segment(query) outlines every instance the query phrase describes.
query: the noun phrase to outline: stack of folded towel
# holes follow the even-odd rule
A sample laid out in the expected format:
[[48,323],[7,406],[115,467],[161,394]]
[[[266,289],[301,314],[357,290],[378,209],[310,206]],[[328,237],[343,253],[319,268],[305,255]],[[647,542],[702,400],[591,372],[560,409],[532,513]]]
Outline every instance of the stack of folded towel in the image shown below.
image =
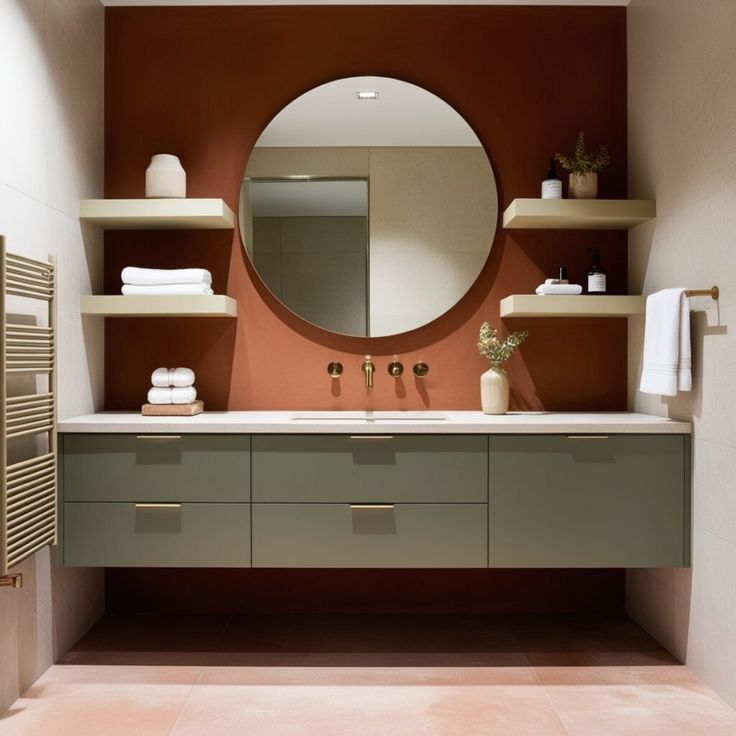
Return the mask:
[[173,269],[157,269],[133,267],[127,267],[122,270],[121,277],[123,282],[122,295],[212,295],[213,291],[211,287],[212,279],[211,274],[208,270],[199,268]]
[[580,295],[582,292],[582,285],[563,283],[544,283],[537,287],[536,292],[537,295]]
[[189,404],[195,401],[197,394],[194,384],[195,376],[194,372],[188,368],[181,368],[170,369],[162,367],[156,369],[151,376],[152,387],[148,393],[148,403],[161,405],[170,404]]

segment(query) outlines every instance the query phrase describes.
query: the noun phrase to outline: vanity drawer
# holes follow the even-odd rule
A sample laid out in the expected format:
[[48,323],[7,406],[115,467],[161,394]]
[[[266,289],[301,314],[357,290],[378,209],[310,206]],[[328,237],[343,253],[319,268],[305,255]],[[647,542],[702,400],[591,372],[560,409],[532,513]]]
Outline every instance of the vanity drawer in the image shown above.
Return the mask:
[[483,504],[402,504],[356,508],[346,504],[253,504],[253,567],[313,568],[483,568],[487,566],[487,506]]
[[63,436],[63,456],[62,475],[64,500],[75,502],[248,502],[250,498],[250,437],[246,435],[169,434],[161,432],[143,435],[123,434],[68,434]]
[[253,500],[266,503],[275,502],[359,503],[394,502],[429,503],[436,502],[487,503],[487,436],[442,435],[350,436],[345,435],[253,436]]
[[65,503],[63,516],[64,534],[64,565],[69,566],[140,567],[248,567],[250,563],[250,504],[163,504],[143,506],[132,503]]
[[545,436],[491,436],[490,443],[490,567],[630,567],[685,566],[689,564],[690,527],[689,438],[683,435]]

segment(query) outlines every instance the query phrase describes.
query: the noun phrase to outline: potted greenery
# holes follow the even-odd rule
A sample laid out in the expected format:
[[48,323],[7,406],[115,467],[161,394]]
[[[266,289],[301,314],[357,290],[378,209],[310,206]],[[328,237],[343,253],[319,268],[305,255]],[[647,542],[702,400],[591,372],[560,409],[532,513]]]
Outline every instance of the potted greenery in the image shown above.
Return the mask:
[[569,179],[569,198],[591,199],[596,198],[598,185],[598,173],[610,163],[610,156],[606,145],[599,145],[594,152],[586,152],[584,132],[582,130],[578,135],[573,155],[568,157],[558,152],[553,158],[559,162],[562,168],[570,172]]
[[481,403],[484,414],[506,414],[509,404],[509,381],[508,376],[501,366],[506,361],[511,357],[514,351],[528,337],[528,331],[513,332],[505,340],[501,340],[498,335],[498,330],[492,327],[489,322],[484,322],[481,326],[479,335],[478,348],[480,355],[488,358],[491,363],[490,368],[481,375]]

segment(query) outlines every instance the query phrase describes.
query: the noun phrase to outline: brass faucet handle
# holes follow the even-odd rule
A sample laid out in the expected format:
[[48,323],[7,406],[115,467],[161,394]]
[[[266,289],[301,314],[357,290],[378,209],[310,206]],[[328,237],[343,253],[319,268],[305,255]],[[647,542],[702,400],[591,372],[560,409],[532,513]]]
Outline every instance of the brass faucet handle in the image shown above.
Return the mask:
[[392,377],[397,378],[401,376],[403,372],[404,368],[403,364],[399,360],[398,355],[395,355],[392,361],[388,366],[388,372]]
[[429,365],[423,361],[419,361],[414,364],[412,370],[414,375],[418,378],[424,378],[428,374],[429,370]]
[[343,372],[343,366],[340,362],[335,361],[328,363],[327,370],[329,375],[334,379],[340,378]]

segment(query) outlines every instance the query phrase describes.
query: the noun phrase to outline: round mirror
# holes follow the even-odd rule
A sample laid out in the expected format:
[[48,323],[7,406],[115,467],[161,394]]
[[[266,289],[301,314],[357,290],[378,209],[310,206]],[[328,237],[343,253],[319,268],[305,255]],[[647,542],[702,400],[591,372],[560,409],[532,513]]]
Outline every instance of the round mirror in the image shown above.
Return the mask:
[[465,120],[445,102],[424,89],[402,81],[381,77],[352,77],[324,84],[300,96],[277,114],[258,139],[243,177],[240,202],[241,237],[254,267],[268,288],[285,306],[309,322],[334,332],[357,336],[385,336],[409,331],[431,322],[455,305],[474,283],[487,259],[495,232],[498,210],[497,193],[492,168],[479,140]]

